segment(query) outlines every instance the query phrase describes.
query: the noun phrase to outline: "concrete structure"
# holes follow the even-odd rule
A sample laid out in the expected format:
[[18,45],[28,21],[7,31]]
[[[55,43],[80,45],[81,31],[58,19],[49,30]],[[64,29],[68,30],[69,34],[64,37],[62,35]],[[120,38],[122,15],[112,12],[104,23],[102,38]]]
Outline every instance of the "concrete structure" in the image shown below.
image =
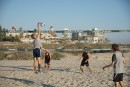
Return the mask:
[[105,32],[102,30],[98,30],[97,28],[93,28],[92,31],[95,37],[96,35],[98,38],[98,43],[105,43]]
[[16,32],[16,29],[13,25],[12,28],[11,32]]
[[[58,38],[53,28],[54,27],[50,27],[50,30],[47,32],[41,32],[41,41],[42,43],[51,44],[58,44]],[[34,32],[33,31],[29,31],[21,32],[14,31],[14,27],[13,30],[9,31],[11,32],[6,33],[6,37],[7,36],[17,37],[15,36],[19,37],[19,38],[22,42],[27,43],[33,42],[33,38],[32,40],[31,36]]]
[[93,28],[91,31],[81,32],[76,31],[72,33],[72,40],[78,40],[82,42],[93,43],[105,43],[105,32],[97,29],[98,28]]
[[69,30],[68,28],[64,28],[62,31],[62,38],[65,39],[71,39],[72,38],[72,34]]
[[15,37],[20,35],[20,33],[18,32],[10,32],[5,34],[7,35],[5,36],[10,36]]
[[[96,28],[91,29],[93,30],[79,31],[73,31],[73,32],[68,29],[69,28],[64,28],[62,31],[62,37],[61,39],[77,41],[89,43],[105,43],[105,32],[104,30],[100,30]],[[41,31],[41,38],[43,43],[49,44],[53,43],[54,44],[58,44],[59,38],[57,36],[56,31],[55,33],[54,29],[52,25],[49,29],[49,31]],[[35,32],[33,31],[29,31],[17,32],[15,28],[14,27],[13,25],[11,32],[6,33],[6,36],[10,36],[17,37],[15,36],[19,37],[22,42],[28,43],[34,41],[31,39],[31,35]]]
[[75,40],[80,40],[80,39],[83,35],[83,33],[82,32],[74,31],[76,32],[72,32],[72,38],[70,39]]

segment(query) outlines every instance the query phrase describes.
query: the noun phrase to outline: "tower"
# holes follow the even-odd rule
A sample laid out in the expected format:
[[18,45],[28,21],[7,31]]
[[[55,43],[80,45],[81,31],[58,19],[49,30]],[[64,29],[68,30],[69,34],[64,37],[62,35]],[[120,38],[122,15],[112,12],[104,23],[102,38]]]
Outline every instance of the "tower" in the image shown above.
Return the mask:
[[12,27],[12,32],[15,32],[16,30],[16,29],[13,25]]

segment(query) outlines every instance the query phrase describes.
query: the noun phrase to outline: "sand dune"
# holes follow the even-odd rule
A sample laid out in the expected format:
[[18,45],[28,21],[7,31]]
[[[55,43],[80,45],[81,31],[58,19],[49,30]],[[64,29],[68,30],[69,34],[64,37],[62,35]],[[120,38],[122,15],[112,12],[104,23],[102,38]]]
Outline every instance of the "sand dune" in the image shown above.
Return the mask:
[[[112,70],[112,68],[107,69],[103,70],[102,69],[103,66],[110,63],[111,61],[111,57],[112,53],[97,53],[95,54],[91,54],[90,65],[91,65],[93,69],[93,73],[90,73],[88,69],[84,66],[84,71],[82,74],[80,70],[79,71],[79,66],[81,61],[78,61],[79,58],[80,57],[69,54],[63,54],[67,56],[66,57],[60,60],[52,60],[51,63],[51,68],[49,72],[47,73],[43,73],[43,63],[41,73],[35,74],[32,66],[33,60],[16,60],[18,61],[12,60],[1,60],[0,63],[0,87],[113,87],[114,84],[112,80],[113,75]],[[128,61],[130,57],[130,53],[125,53],[126,59],[127,60],[126,69],[127,70],[124,76],[124,82],[126,87],[128,87],[128,79],[130,82],[130,75],[129,68],[130,70],[130,65]]]

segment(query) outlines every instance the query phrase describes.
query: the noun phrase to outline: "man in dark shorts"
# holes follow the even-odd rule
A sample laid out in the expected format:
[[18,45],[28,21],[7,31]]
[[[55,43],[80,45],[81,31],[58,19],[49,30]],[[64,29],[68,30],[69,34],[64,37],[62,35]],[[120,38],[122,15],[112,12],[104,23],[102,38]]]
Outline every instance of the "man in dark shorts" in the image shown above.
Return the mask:
[[124,66],[125,60],[123,55],[119,50],[119,46],[116,44],[112,44],[112,48],[114,52],[114,54],[112,56],[112,63],[103,67],[103,69],[107,68],[108,67],[113,67],[114,69],[114,73],[113,80],[115,83],[115,87],[119,87],[118,86],[120,83],[121,87],[124,87],[123,76],[124,70]]
[[81,56],[80,55],[80,59],[83,58],[80,66],[80,69],[83,73],[83,66],[86,65],[86,67],[90,70],[88,71],[92,72],[92,70],[90,66],[89,65],[89,61],[88,60],[90,59],[90,55],[88,51],[87,53],[87,47],[85,47],[83,52]]
[[41,34],[40,30],[41,22],[38,22],[37,27],[38,25],[38,34],[36,35],[37,34],[33,34],[32,33],[31,38],[34,39],[33,43],[34,47],[33,52],[34,60],[33,64],[34,68],[34,71],[37,75],[36,64],[36,60],[38,60],[38,70],[40,73],[41,62],[40,64],[41,56],[41,52],[42,46],[40,38],[40,32]]

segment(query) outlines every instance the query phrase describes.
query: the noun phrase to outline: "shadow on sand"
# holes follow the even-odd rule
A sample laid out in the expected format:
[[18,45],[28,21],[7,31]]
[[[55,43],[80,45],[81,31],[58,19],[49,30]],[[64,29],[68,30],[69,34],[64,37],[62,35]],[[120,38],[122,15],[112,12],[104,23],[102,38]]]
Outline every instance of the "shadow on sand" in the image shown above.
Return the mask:
[[55,87],[55,86],[44,84],[41,85],[44,87]]
[[127,74],[128,78],[128,83],[130,86],[130,64],[128,67],[127,65],[127,70],[128,70]]
[[126,73],[123,75],[126,75],[128,78],[128,86],[125,87],[130,87],[130,59],[126,62],[128,62],[126,67],[127,69],[126,68]]
[[12,78],[1,76],[0,77],[1,78],[8,79],[17,81],[21,82],[25,84],[34,84],[34,82],[29,80],[24,79]]
[[68,68],[64,68],[62,69],[50,69],[53,71],[60,71],[60,72],[64,71],[69,72],[73,72],[69,70],[72,70]]
[[[33,71],[33,66],[0,66],[1,67],[5,67],[10,68],[13,70],[8,69],[0,70],[1,71],[15,71],[13,69],[16,69],[18,71],[25,71],[23,70],[28,71]],[[31,68],[31,69],[30,70],[30,68]]]

